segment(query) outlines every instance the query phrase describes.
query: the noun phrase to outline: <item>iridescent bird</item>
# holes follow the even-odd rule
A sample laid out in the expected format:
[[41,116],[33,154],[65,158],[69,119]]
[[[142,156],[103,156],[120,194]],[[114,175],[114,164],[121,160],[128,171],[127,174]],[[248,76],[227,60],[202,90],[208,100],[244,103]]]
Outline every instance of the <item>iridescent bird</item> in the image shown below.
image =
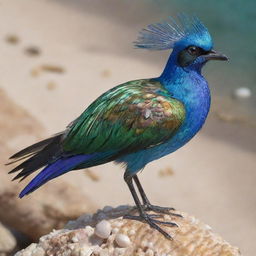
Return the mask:
[[[210,93],[207,82],[201,73],[201,69],[208,60],[227,60],[226,56],[213,50],[213,45],[211,37],[207,29],[198,18],[184,15],[179,15],[176,22],[172,17],[162,23],[152,24],[140,32],[138,39],[135,43],[135,47],[153,50],[160,50],[173,49],[162,74],[158,78],[143,79],[127,82],[110,89],[98,98],[76,119],[62,132],[28,147],[10,157],[14,162],[26,159],[9,173],[20,171],[14,180],[20,178],[22,180],[40,168],[44,167],[41,171],[24,189],[20,194],[20,198],[34,191],[50,180],[70,171],[91,167],[113,161],[120,163],[125,167],[124,179],[130,190],[138,211],[138,215],[127,215],[126,218],[132,219],[148,223],[151,227],[156,229],[168,238],[172,237],[158,225],[175,225],[175,223],[168,223],[157,220],[157,215],[149,215],[148,211],[159,213],[169,212],[170,208],[151,205],[138,179],[137,172],[141,170],[150,162],[160,158],[177,150],[185,144],[200,130],[206,119],[210,105]],[[140,194],[140,199],[133,185],[136,185]]]

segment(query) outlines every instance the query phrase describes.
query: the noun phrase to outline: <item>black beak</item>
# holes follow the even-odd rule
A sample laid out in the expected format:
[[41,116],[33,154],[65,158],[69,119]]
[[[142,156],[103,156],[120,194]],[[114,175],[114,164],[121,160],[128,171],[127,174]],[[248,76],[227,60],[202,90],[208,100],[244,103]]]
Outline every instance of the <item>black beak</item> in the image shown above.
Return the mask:
[[207,53],[208,54],[202,55],[206,60],[215,60],[228,61],[228,57],[226,55],[219,53],[214,50],[212,50]]

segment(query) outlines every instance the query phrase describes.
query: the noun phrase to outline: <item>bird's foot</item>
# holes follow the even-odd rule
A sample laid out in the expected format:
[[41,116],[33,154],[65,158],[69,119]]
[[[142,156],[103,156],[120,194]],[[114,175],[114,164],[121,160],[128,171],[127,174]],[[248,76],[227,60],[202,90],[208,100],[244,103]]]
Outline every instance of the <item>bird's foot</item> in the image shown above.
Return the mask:
[[176,209],[169,207],[164,207],[153,205],[149,203],[148,203],[144,205],[143,206],[144,210],[147,211],[152,211],[158,213],[166,214],[178,217],[182,217],[182,215],[171,212],[175,210]]
[[146,214],[144,213],[138,216],[130,215],[126,215],[122,218],[139,221],[145,223],[147,223],[150,227],[155,229],[165,236],[167,239],[171,239],[172,241],[172,238],[167,232],[162,229],[159,225],[165,225],[171,227],[178,227],[178,225],[177,224],[172,222],[167,222],[154,219],[162,217],[161,215],[150,214]]

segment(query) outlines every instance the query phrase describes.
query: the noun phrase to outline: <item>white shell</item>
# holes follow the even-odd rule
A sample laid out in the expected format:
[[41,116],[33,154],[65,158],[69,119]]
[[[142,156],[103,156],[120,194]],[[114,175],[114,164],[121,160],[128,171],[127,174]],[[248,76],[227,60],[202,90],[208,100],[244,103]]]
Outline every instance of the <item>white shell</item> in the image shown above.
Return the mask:
[[109,237],[111,232],[111,225],[108,221],[104,220],[101,221],[96,225],[95,230],[95,235],[103,239],[105,239]]
[[128,236],[123,234],[117,234],[115,238],[115,240],[118,245],[119,246],[124,248],[129,246],[131,242]]
[[241,88],[237,88],[234,92],[234,96],[237,98],[247,98],[251,97],[251,90],[249,88],[245,87],[239,87]]

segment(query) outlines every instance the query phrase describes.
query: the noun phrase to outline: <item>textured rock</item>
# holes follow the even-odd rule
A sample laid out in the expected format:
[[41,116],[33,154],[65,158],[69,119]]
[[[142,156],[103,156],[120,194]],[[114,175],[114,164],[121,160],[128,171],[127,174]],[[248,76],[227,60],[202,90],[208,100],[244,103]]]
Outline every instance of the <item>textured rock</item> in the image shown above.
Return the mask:
[[11,254],[13,252],[17,245],[16,239],[15,238],[9,230],[0,223],[0,256],[3,256]]
[[46,186],[36,193],[36,195],[32,195],[24,199],[20,200],[17,196],[19,189],[10,185],[10,189],[5,191],[0,194],[0,218],[2,222],[29,236],[31,239],[36,240],[41,236],[48,233],[54,228],[61,228],[70,218],[75,218],[85,212],[91,212],[95,208],[88,198],[80,193],[79,189],[65,182],[61,182],[53,186]]
[[[36,256],[40,255],[77,256],[136,256],[223,256],[240,256],[238,248],[232,246],[221,238],[221,237],[213,232],[209,226],[204,224],[195,218],[185,213],[175,212],[183,215],[183,218],[167,215],[162,216],[160,219],[167,221],[174,221],[180,227],[162,227],[173,236],[173,240],[169,240],[157,231],[152,229],[146,224],[131,220],[122,219],[123,215],[131,212],[133,208],[126,206],[122,206],[114,209],[107,207],[93,215],[86,214],[80,217],[75,221],[71,221],[66,225],[65,229],[54,231],[47,235],[41,237],[38,244],[32,244],[27,248],[17,253],[16,256]],[[102,239],[95,234],[95,226],[102,221],[111,226],[111,233],[106,239]]]

